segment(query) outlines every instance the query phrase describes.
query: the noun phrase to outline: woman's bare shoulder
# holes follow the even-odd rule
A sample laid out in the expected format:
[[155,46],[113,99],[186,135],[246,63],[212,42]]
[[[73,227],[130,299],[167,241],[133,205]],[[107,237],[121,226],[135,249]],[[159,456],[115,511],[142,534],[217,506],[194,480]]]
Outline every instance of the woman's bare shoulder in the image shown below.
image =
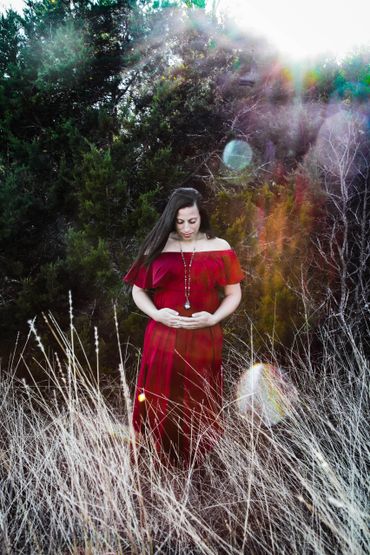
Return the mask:
[[227,241],[223,239],[218,237],[213,237],[215,238],[208,239],[207,243],[209,247],[213,247],[210,249],[213,250],[217,251],[232,249]]

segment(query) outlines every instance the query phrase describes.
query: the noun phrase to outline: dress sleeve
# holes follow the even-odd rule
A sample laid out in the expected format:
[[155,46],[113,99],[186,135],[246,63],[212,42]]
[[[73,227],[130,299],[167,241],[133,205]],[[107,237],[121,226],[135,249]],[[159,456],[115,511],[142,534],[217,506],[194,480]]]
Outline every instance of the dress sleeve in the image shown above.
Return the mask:
[[141,288],[145,289],[149,289],[153,288],[152,269],[152,263],[146,266],[142,263],[134,263],[126,274],[122,280],[132,285],[135,285]]
[[241,268],[239,260],[234,250],[231,249],[222,254],[223,269],[222,270],[219,282],[219,285],[224,286],[238,283],[245,278],[245,274]]

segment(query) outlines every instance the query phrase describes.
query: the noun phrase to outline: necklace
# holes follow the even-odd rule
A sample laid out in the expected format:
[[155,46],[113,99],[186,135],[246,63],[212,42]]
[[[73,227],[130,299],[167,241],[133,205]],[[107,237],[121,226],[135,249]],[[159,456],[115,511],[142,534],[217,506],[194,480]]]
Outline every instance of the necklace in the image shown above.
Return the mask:
[[184,308],[188,310],[191,308],[190,300],[191,280],[191,268],[193,260],[195,253],[195,246],[194,246],[188,267],[186,264],[185,258],[180,242],[180,251],[184,266],[184,281],[185,299]]

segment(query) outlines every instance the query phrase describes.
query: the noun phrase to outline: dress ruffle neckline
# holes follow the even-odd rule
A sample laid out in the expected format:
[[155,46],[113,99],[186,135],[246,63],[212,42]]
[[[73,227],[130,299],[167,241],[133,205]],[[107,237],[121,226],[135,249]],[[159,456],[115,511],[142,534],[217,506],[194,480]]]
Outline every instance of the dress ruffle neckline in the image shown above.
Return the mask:
[[[216,253],[229,253],[234,252],[233,249],[226,249],[222,250],[195,250],[195,253],[198,254],[205,253],[209,254]],[[181,251],[163,251],[159,255],[166,254],[181,254]],[[182,251],[185,254],[191,254],[194,252],[192,251]]]

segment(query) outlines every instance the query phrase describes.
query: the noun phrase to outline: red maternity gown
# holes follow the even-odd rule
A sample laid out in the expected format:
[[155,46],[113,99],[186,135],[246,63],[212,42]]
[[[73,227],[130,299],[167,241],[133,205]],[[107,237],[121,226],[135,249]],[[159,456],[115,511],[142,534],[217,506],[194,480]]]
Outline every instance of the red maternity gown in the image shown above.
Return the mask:
[[[134,399],[133,424],[137,433],[150,429],[158,454],[173,462],[191,462],[193,455],[196,461],[200,461],[204,453],[211,449],[223,432],[221,417],[223,386],[222,365],[222,329],[220,324],[199,329],[189,330],[181,328],[172,328],[151,319],[146,328],[142,357]],[[191,268],[190,310],[184,309],[184,264],[180,252],[162,252],[148,267],[133,265],[123,280],[142,288],[152,290],[152,300],[157,308],[171,308],[188,317],[194,312],[205,311],[213,313],[221,303],[220,291],[224,285],[239,283],[244,277],[234,249],[218,251],[205,251],[195,252]],[[192,253],[185,251],[184,256],[188,268]]]

